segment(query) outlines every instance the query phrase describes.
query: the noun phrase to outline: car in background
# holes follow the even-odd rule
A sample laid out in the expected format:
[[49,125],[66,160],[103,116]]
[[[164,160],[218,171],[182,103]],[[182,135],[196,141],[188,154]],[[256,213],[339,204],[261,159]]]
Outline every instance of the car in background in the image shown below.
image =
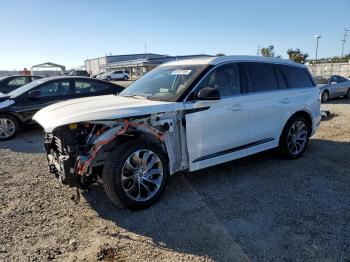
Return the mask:
[[22,86],[38,79],[43,78],[40,76],[26,76],[17,75],[13,76],[8,76],[0,77],[0,93],[6,94],[13,91],[18,88]]
[[332,98],[341,97],[350,98],[350,80],[344,77],[337,75],[332,75],[332,76],[328,78],[320,77],[314,77],[314,79],[316,83],[320,90],[321,98],[322,103],[324,103],[328,101],[328,100]]
[[119,71],[113,71],[105,73],[102,76],[101,74],[101,79],[109,81],[114,80],[128,80],[130,78],[129,71],[121,70],[117,70]]
[[86,77],[90,77],[90,74],[85,70],[74,70],[70,72],[69,75],[70,76],[79,76]]
[[[108,82],[100,80],[83,77],[59,76],[61,77],[52,77],[40,79],[23,86],[6,95],[4,94],[0,95],[0,141],[8,140],[14,137],[23,126],[33,123],[32,116],[39,110],[51,104],[61,101],[78,98],[97,96],[112,94],[117,94],[124,90],[124,88],[118,85]],[[73,111],[68,113],[70,114],[77,113]],[[92,105],[93,103],[93,98],[90,98]]]

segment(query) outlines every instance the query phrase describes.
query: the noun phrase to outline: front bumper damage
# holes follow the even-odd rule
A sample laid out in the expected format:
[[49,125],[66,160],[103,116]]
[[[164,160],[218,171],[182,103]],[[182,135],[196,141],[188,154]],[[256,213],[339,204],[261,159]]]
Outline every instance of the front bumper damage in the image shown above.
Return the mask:
[[96,170],[103,168],[104,163],[110,153],[118,144],[117,140],[120,136],[124,136],[124,139],[128,139],[132,136],[142,136],[137,138],[153,143],[157,143],[164,148],[169,160],[169,170],[171,174],[188,168],[188,159],[186,147],[186,138],[185,129],[182,125],[182,116],[175,112],[162,113],[135,119],[127,119],[103,122],[99,121],[81,124],[84,126],[89,126],[86,131],[82,131],[77,128],[72,130],[71,126],[62,127],[52,133],[47,133],[45,139],[45,148],[47,153],[47,157],[49,170],[59,180],[64,184],[72,187],[76,186],[81,188],[85,188],[90,184],[95,182],[101,177],[97,174]]

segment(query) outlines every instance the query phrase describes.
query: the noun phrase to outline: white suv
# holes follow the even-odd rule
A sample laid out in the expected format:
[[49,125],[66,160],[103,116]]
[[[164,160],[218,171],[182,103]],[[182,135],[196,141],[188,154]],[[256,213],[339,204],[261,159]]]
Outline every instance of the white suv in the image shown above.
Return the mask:
[[75,186],[85,187],[97,181],[101,181],[109,198],[115,203],[121,202],[130,208],[146,208],[155,202],[164,190],[169,175],[182,171],[194,171],[277,147],[286,158],[293,159],[300,157],[306,149],[309,138],[314,134],[320,123],[320,106],[319,91],[306,67],[287,60],[240,56],[226,56],[169,62],[154,69],[132,84],[118,96],[112,95],[66,101],[48,107],[38,112],[33,118],[46,130],[45,146],[48,156],[49,168],[63,183]]
[[128,71],[120,70],[119,71],[115,71],[109,72],[102,74],[100,78],[104,80],[110,81],[113,80],[127,80],[131,77],[129,77],[129,73]]

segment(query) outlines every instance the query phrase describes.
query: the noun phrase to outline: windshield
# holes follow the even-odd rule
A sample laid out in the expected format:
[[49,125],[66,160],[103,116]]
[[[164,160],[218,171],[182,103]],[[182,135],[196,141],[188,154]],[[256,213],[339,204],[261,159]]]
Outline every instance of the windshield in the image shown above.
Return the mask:
[[12,97],[16,97],[30,90],[40,84],[44,82],[45,81],[41,80],[42,79],[34,81],[22,86],[23,87],[18,88],[13,91],[7,94],[10,95]]
[[146,74],[123,91],[119,95],[126,96],[136,96],[143,97],[154,100],[165,101],[170,101],[175,102],[184,92],[192,83],[207,66],[208,65],[172,65],[168,66],[160,66]]

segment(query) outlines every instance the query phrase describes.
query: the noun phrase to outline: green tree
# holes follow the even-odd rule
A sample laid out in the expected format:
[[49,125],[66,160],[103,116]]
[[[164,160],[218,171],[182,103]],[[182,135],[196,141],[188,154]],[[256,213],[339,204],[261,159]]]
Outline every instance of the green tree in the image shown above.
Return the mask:
[[261,50],[261,55],[265,57],[275,57],[274,48],[274,47],[275,46],[271,45],[267,47],[263,47]]
[[310,56],[306,53],[302,53],[300,49],[295,49],[295,50],[290,48],[290,49],[287,50],[287,53],[289,57],[289,59],[299,63],[305,63],[306,59]]
[[225,54],[223,53],[218,53],[214,56],[225,56]]

